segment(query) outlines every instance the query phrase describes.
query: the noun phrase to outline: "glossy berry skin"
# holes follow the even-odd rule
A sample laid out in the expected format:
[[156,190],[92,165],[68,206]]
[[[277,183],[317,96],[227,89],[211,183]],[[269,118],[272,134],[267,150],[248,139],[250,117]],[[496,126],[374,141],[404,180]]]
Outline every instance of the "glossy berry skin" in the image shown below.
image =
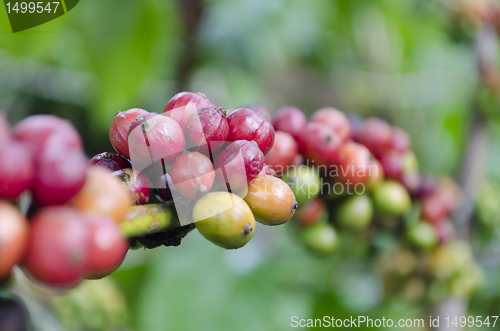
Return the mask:
[[199,199],[194,208],[193,213],[193,219],[200,234],[213,243],[227,249],[236,249],[246,245],[253,235],[255,230],[255,219],[249,206],[237,195],[227,192],[212,192]]
[[17,208],[7,202],[0,200],[0,280],[2,280],[9,276],[10,273],[13,266],[20,263],[25,253],[28,240],[29,226],[27,221]]
[[0,185],[0,198],[13,199],[19,196],[24,191],[30,188],[34,179],[34,170],[32,154],[28,148],[23,144],[12,140],[13,141],[8,141],[0,142],[0,172],[1,176]]
[[0,111],[0,142],[2,141],[9,140],[11,137],[11,130],[10,125],[4,112]]
[[187,120],[185,127],[185,133],[187,148],[191,150],[197,150],[202,153],[208,155],[218,151],[227,140],[229,132],[229,128],[225,113],[227,112],[222,108],[210,107],[201,107],[192,113]]
[[364,145],[376,156],[381,154],[391,145],[392,133],[392,128],[388,123],[381,119],[374,117],[367,119],[364,123],[362,132],[359,138],[359,142]]
[[240,140],[232,143],[227,147],[221,151],[215,162],[216,176],[217,181],[221,186],[225,187],[226,185],[232,189],[238,189],[246,186],[259,175],[262,170],[264,163],[264,155],[262,152],[254,142]]
[[164,115],[171,118],[178,123],[183,130],[190,115],[200,107],[216,107],[204,94],[200,93],[184,92],[180,92],[170,99],[166,106],[163,112]]
[[95,279],[104,277],[112,273],[121,263],[125,257],[129,247],[129,242],[122,234],[119,226],[107,217],[97,214],[89,214],[84,216],[89,227],[90,237],[90,241],[88,251],[88,257],[84,274],[85,278]]
[[260,104],[256,103],[252,103],[242,108],[247,108],[251,109],[258,114],[259,114],[263,115],[268,122],[272,123],[272,116],[268,108],[267,108]]
[[285,132],[280,131],[276,131],[274,144],[270,151],[266,154],[265,158],[266,164],[274,170],[278,176],[285,172],[288,166],[292,164],[294,160],[298,153],[298,145],[294,138],[289,134]]
[[320,123],[309,123],[302,132],[298,141],[299,151],[316,166],[320,165],[329,166],[337,163],[340,150],[342,143],[341,139],[332,129],[325,125]]
[[90,161],[90,165],[95,166],[99,166],[104,167],[112,171],[116,171],[121,169],[130,168],[131,166],[130,162],[121,155],[106,152],[95,155]]
[[138,116],[135,121],[131,124],[128,138],[132,162],[134,162],[136,157],[138,161],[143,160],[148,160],[152,162],[158,161],[162,159],[167,164],[175,160],[175,158],[181,154],[185,146],[185,142],[184,133],[180,126],[175,121],[168,117],[153,113]]
[[390,143],[390,148],[400,153],[404,153],[411,150],[412,144],[410,136],[403,130],[399,128],[395,127],[392,130],[392,135]]
[[399,183],[391,180],[387,180],[380,184],[373,192],[373,200],[375,208],[381,215],[388,216],[400,216],[404,214],[411,206],[411,200],[409,195],[405,188]]
[[294,107],[284,107],[279,109],[275,115],[273,125],[276,131],[281,131],[286,132],[293,136],[296,139],[298,139],[308,123],[306,117],[302,111]]
[[247,108],[240,108],[230,112],[227,116],[227,120],[229,127],[228,141],[235,141],[240,140],[255,141],[265,156],[272,147],[274,143],[275,135],[274,137],[275,132],[273,126],[266,120],[265,116],[258,114],[252,110]]
[[334,108],[327,107],[316,110],[313,114],[310,119],[311,122],[323,123],[335,131],[340,138],[345,142],[351,139],[351,131],[349,122],[346,116],[340,111]]
[[171,174],[171,179],[177,192],[182,196],[188,199],[196,199],[208,193],[212,187],[215,179],[215,171],[212,163],[208,157],[198,152],[190,152],[182,155],[173,163],[170,174]]
[[78,283],[83,275],[89,256],[90,231],[84,217],[77,210],[64,206],[57,206],[43,209],[32,218],[25,262],[25,267],[32,277],[38,281],[47,285],[57,287],[71,287]]
[[139,108],[134,108],[125,111],[116,113],[114,119],[111,124],[109,132],[109,138],[112,145],[116,152],[125,157],[130,159],[130,155],[128,139],[128,135],[130,127],[132,123],[139,115],[147,114],[147,111]]
[[354,142],[349,142],[341,147],[338,158],[338,176],[337,180],[342,183],[353,185],[366,183],[370,178],[370,166],[372,163],[372,156],[368,149],[362,145]]
[[87,174],[87,178],[84,186],[76,196],[71,200],[69,204],[78,210],[88,212],[104,215],[112,219],[116,223],[120,223],[124,220],[129,208],[133,205],[132,197],[126,187],[122,184],[118,178],[112,176],[112,172],[106,168],[100,167],[90,167]]
[[300,206],[293,217],[294,221],[302,226],[311,226],[326,219],[327,214],[327,210],[325,202],[320,198],[315,198]]
[[275,174],[274,170],[273,170],[266,164],[264,164],[262,169],[259,175],[269,175],[274,176]]
[[255,216],[257,221],[263,224],[272,226],[286,223],[294,214],[298,206],[293,193],[289,186],[282,180],[273,176],[265,175],[261,175],[249,184],[247,193],[244,198]]
[[36,202],[43,206],[60,205],[67,202],[81,190],[85,183],[88,167],[88,159],[81,151],[60,149],[52,146],[52,148],[46,148],[38,154],[35,160],[35,177],[32,188],[33,197]]
[[339,240],[338,235],[334,227],[328,223],[322,222],[309,227],[305,228],[302,234],[302,240],[306,248],[312,252],[319,255],[326,256],[333,254],[337,249],[339,245]]
[[119,179],[120,179],[127,189],[132,198],[133,203],[136,205],[143,205],[149,203],[151,191],[150,184],[147,177],[143,174],[139,172],[133,170],[129,168],[125,169],[117,170],[111,174]]
[[70,122],[52,115],[33,115],[22,120],[15,126],[13,134],[15,139],[26,144],[36,154],[49,147],[54,147],[65,148],[71,150],[82,150],[82,141],[76,129],[72,126]]
[[401,180],[403,173],[403,156],[400,152],[393,150],[388,150],[382,154],[379,158],[379,160],[384,170],[385,176],[392,179],[397,180]]

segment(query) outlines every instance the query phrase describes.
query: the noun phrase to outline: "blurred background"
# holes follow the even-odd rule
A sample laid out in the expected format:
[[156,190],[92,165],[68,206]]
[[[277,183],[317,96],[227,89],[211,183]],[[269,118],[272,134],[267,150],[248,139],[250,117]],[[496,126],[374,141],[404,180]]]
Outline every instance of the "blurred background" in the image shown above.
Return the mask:
[[[456,219],[464,237],[471,238],[477,259],[486,271],[485,286],[467,303],[470,315],[498,315],[500,300],[500,104],[496,23],[500,14],[495,1],[395,0],[313,0],[176,0],[108,1],[87,0],[65,15],[49,23],[12,35],[5,10],[0,12],[0,108],[6,111],[12,124],[36,112],[54,114],[71,120],[83,136],[88,156],[112,149],[107,133],[115,112],[137,107],[160,113],[173,94],[185,90],[205,93],[215,104],[230,110],[255,101],[275,112],[280,106],[294,105],[308,114],[323,106],[333,106],[345,112],[379,116],[410,132],[422,171],[454,177],[463,185],[468,201]],[[347,248],[330,258],[315,258],[294,242],[288,227],[268,228],[259,226],[251,243],[238,251],[224,251],[205,240],[197,233],[190,233],[179,247],[164,247],[149,251],[131,251],[121,268],[106,280],[86,283],[70,294],[47,299],[46,304],[26,300],[37,330],[290,330],[290,317],[310,318],[328,315],[339,317],[365,315],[398,319],[424,317],[430,306],[412,302],[404,294],[384,295],[381,276],[374,271],[375,260],[360,252],[369,249],[361,242],[345,238]]]

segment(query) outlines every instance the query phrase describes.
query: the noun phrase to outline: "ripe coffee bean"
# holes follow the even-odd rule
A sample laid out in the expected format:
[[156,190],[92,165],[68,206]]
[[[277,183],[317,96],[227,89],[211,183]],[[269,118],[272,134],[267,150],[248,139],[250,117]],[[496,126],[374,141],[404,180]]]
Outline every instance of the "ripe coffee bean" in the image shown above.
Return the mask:
[[33,197],[36,202],[42,206],[57,205],[65,204],[82,189],[86,179],[88,166],[88,160],[82,151],[62,149],[55,147],[48,147],[39,152],[35,160],[35,177],[32,188]]
[[272,123],[272,116],[270,112],[267,108],[262,105],[257,103],[253,103],[242,108],[247,108],[251,109],[257,113],[263,115],[268,122]]
[[4,112],[0,111],[0,142],[2,141],[9,140],[11,137],[11,130],[10,125]]
[[349,122],[346,116],[340,111],[334,108],[326,107],[320,109],[313,113],[310,121],[324,124],[333,129],[338,136],[345,142],[351,139],[351,131]]
[[136,205],[143,205],[149,203],[150,199],[150,192],[151,194],[150,184],[147,177],[143,174],[139,172],[133,170],[129,168],[125,169],[118,170],[112,173],[112,175],[120,179],[127,189],[132,198],[133,203]]
[[209,107],[201,107],[192,113],[187,120],[185,127],[185,137],[186,135],[187,148],[194,149],[208,155],[218,151],[227,140],[229,132],[229,128],[225,110],[223,108]]
[[23,144],[12,140],[10,141],[0,141],[0,172],[1,176],[0,185],[0,198],[13,199],[19,196],[24,191],[30,188],[33,182],[35,174],[33,164],[32,154],[28,148]]
[[163,112],[164,115],[171,118],[178,123],[183,130],[190,115],[200,107],[216,107],[204,94],[200,93],[184,92],[180,92],[170,99],[165,108]]
[[364,145],[376,156],[381,154],[391,145],[392,133],[392,129],[390,125],[385,121],[375,117],[373,117],[366,120],[363,126],[363,130],[359,138],[359,142]]
[[276,131],[282,131],[290,134],[296,139],[298,139],[305,128],[307,124],[307,120],[303,112],[297,108],[291,107],[284,107],[279,109],[275,115],[273,124]]
[[84,216],[74,209],[66,206],[44,208],[32,218],[25,262],[26,269],[33,278],[42,283],[56,287],[72,287],[80,281],[85,269],[89,254],[90,232],[89,227],[85,220]]
[[129,130],[132,123],[139,115],[147,114],[147,111],[139,108],[134,108],[123,112],[119,112],[116,114],[109,131],[109,138],[112,145],[115,150],[120,154],[130,159],[130,155],[128,137]]
[[373,158],[367,148],[360,144],[354,142],[350,142],[340,147],[338,159],[338,177],[337,179],[340,183],[353,185],[366,183],[370,178],[372,169],[370,167]]
[[70,201],[70,205],[81,211],[92,212],[104,215],[114,220],[115,223],[121,223],[127,214],[128,210],[133,204],[132,198],[128,191],[118,178],[112,176],[112,172],[102,167],[89,167],[87,178],[84,186],[80,192]]
[[213,192],[202,197],[196,204],[193,211],[193,219],[198,230],[205,238],[217,245],[227,249],[236,249],[242,247],[252,238],[255,228],[255,219],[250,208],[245,201],[238,196],[234,194],[226,192]]
[[263,153],[267,154],[274,144],[275,134],[273,126],[266,120],[265,116],[258,114],[252,110],[247,108],[242,108],[231,111],[227,116],[227,120],[229,127],[229,133],[227,139],[230,141],[236,141],[240,140],[255,141]]
[[288,166],[292,164],[294,160],[298,153],[298,146],[294,138],[289,134],[285,132],[277,131],[275,133],[275,141],[273,146],[270,151],[266,154],[265,159],[266,163],[275,171],[278,176],[285,172],[286,172]]
[[5,279],[10,273],[13,266],[19,263],[24,256],[28,239],[29,226],[27,221],[19,211],[19,210],[9,203],[5,201],[0,200],[0,280]]
[[370,223],[373,217],[374,211],[373,204],[369,196],[362,194],[364,195],[353,195],[340,202],[335,210],[334,216],[334,220],[346,228],[354,230],[361,230],[366,228]]
[[322,221],[326,221],[327,215],[327,211],[325,202],[320,198],[316,198],[309,201],[304,205],[301,206],[300,205],[293,218],[296,222],[302,226],[310,226]]
[[14,136],[16,140],[23,142],[36,154],[50,147],[64,148],[70,150],[82,150],[82,141],[76,129],[68,121],[52,115],[33,115],[22,120],[14,127]]
[[449,211],[444,201],[439,194],[433,194],[423,198],[421,202],[421,217],[425,220],[429,221],[431,223],[438,223],[448,215]]
[[334,227],[328,223],[322,222],[305,228],[302,234],[302,240],[306,248],[312,252],[321,255],[330,255],[334,253],[337,249],[339,245],[339,240],[338,235]]
[[388,178],[396,180],[401,180],[403,173],[403,156],[400,152],[393,150],[388,150],[382,154],[379,158],[381,164],[384,170],[384,175]]
[[175,160],[182,152],[185,146],[185,140],[183,131],[179,125],[171,118],[154,113],[148,113],[137,117],[130,127],[128,138],[132,161],[134,162],[134,158],[138,158],[138,160],[148,160],[152,162],[162,160],[167,164]]
[[308,201],[316,198],[319,194],[321,190],[321,181],[319,176],[317,172],[312,168],[305,166],[301,166],[297,168],[290,168],[289,170],[282,178],[290,187],[294,195],[296,200],[300,206],[305,205]]
[[208,193],[212,187],[215,179],[215,171],[212,163],[208,157],[198,152],[190,152],[180,156],[172,165],[171,174],[171,179],[178,193],[182,196],[188,199],[195,199]]
[[85,267],[85,278],[90,279],[95,279],[102,278],[110,274],[119,267],[125,257],[129,247],[128,240],[122,235],[120,227],[109,218],[105,216],[97,214],[89,214],[84,216],[89,227],[90,235],[90,241],[88,251],[88,258]]
[[232,143],[227,147],[221,151],[215,163],[217,181],[222,187],[228,186],[232,189],[238,189],[246,186],[259,175],[262,170],[264,163],[264,155],[262,152],[254,142],[240,140]]
[[293,193],[289,186],[281,180],[275,177],[266,175],[261,175],[249,184],[247,193],[244,198],[259,222],[266,225],[279,225],[287,222],[294,214],[298,206]]
[[410,150],[411,150],[412,145],[410,136],[403,130],[399,128],[395,127],[392,131],[392,135],[390,144],[390,148],[401,153],[404,153]]
[[340,137],[329,127],[324,124],[318,123],[309,123],[302,131],[298,140],[299,151],[316,166],[322,165],[329,166],[337,163],[342,141]]
[[383,215],[392,216],[401,216],[410,208],[411,204],[411,200],[409,195],[405,188],[401,184],[397,182],[388,180],[383,182],[374,189],[373,194],[374,203],[375,209]]
[[130,168],[131,166],[130,162],[126,159],[120,155],[106,152],[95,155],[90,161],[90,164],[94,166],[99,166],[104,167],[112,171],[116,171],[121,169]]
[[406,236],[410,243],[411,243],[417,247],[425,250],[429,250],[436,246],[438,242],[438,237],[436,231],[432,225],[426,222],[421,221],[411,226],[407,229]]

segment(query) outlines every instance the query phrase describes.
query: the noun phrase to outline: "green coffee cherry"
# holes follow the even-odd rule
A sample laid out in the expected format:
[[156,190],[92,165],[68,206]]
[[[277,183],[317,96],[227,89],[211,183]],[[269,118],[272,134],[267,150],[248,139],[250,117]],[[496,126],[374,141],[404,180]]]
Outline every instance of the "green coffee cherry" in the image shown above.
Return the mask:
[[429,223],[425,221],[420,221],[407,229],[406,234],[408,240],[415,246],[422,249],[427,250],[434,248],[438,242],[438,237],[435,228]]
[[407,152],[403,154],[402,158],[403,164],[403,172],[418,172],[419,168],[419,165],[418,160],[416,156],[413,152],[414,151],[407,151]]
[[375,209],[383,215],[388,216],[401,216],[410,208],[411,204],[411,199],[408,193],[404,187],[399,183],[395,181],[389,180],[383,182],[374,189],[373,193],[373,197],[374,201]]
[[299,206],[304,205],[306,202],[315,198],[319,195],[321,188],[321,181],[319,176],[316,171],[312,168],[305,166],[299,166],[301,167],[290,169],[282,178],[290,187],[295,196],[295,198]]
[[334,227],[328,223],[319,223],[304,229],[302,236],[303,243],[307,249],[320,255],[329,255],[334,253],[337,249],[339,245],[339,240],[338,235]]
[[365,195],[353,195],[340,202],[334,214],[334,219],[340,223],[344,227],[349,228],[355,230],[359,230],[363,229],[367,227],[371,221],[373,217],[373,205],[371,200],[369,196]]

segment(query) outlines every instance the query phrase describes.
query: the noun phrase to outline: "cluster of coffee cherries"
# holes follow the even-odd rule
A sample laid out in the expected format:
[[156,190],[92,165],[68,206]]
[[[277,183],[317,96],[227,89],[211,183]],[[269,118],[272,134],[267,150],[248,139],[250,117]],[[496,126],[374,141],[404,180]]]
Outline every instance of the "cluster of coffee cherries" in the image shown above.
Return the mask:
[[[178,226],[189,227],[194,225],[204,237],[215,244],[227,249],[235,249],[244,246],[254,235],[256,221],[266,225],[278,225],[287,222],[293,215],[297,207],[293,192],[284,181],[272,175],[272,171],[265,163],[265,156],[273,146],[275,139],[275,131],[266,115],[248,108],[240,108],[229,112],[215,105],[204,95],[199,93],[181,92],[169,100],[162,114],[150,112],[136,108],[117,113],[111,125],[109,133],[110,142],[118,154],[104,153],[95,156],[91,162],[96,165],[114,170],[114,174],[124,181],[132,193],[134,203],[143,209],[153,205],[174,206],[178,219]],[[168,245],[178,245],[178,241],[172,242],[172,228],[176,224],[169,224],[169,229],[157,226],[137,236],[138,243],[150,248],[156,247],[158,243]]]
[[[376,248],[381,234],[390,233],[391,249],[377,251],[393,269],[401,268],[395,256],[402,252],[412,255],[416,262],[414,268],[405,268],[406,276],[414,284],[416,279],[429,286],[421,286],[424,290],[430,286],[426,279],[435,279],[438,288],[462,295],[470,295],[481,282],[481,268],[473,261],[470,244],[456,240],[455,229],[448,216],[459,206],[461,199],[461,190],[455,182],[448,178],[437,178],[419,172],[418,160],[412,150],[411,139],[406,132],[377,117],[364,119],[355,115],[346,115],[335,108],[322,108],[313,113],[308,121],[302,110],[292,107],[283,107],[276,112],[273,122],[275,130],[275,144],[265,158],[266,164],[292,188],[299,206],[293,218],[294,231],[308,250],[320,255],[330,255],[342,247],[342,237],[350,241],[354,237]],[[394,274],[382,267],[385,276]],[[468,254],[462,259],[458,258],[464,251]],[[262,105],[254,108],[262,110]],[[469,281],[464,285],[464,278]],[[428,276],[419,277],[422,273]],[[347,242],[345,247],[353,243]],[[397,284],[391,280],[389,284]]]
[[[38,115],[27,117],[11,128],[4,114],[0,114],[0,227],[0,281],[7,281],[15,265],[19,265],[34,281],[52,287],[72,287],[85,278],[103,277],[119,266],[127,251],[129,245],[118,224],[125,217],[132,200],[125,187],[105,169],[91,169],[87,158],[83,151],[81,138],[75,128],[67,121],[52,115]],[[29,205],[22,214],[19,207]]]

